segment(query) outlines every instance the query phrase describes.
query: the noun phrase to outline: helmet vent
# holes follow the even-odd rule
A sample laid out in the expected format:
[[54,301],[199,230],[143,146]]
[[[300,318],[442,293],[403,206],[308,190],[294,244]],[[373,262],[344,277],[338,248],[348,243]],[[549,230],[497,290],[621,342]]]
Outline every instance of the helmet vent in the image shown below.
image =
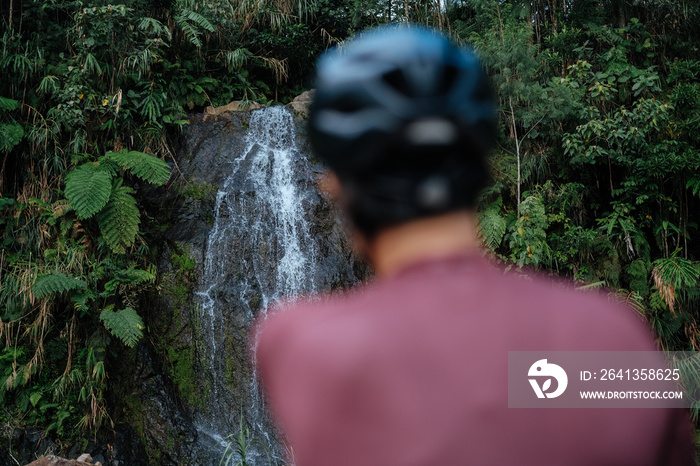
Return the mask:
[[438,89],[438,94],[446,94],[450,92],[455,84],[457,80],[459,75],[459,71],[456,67],[452,66],[445,66],[443,69],[442,81],[441,85]]
[[424,119],[412,122],[405,129],[406,136],[411,143],[418,145],[427,145],[431,144],[440,145],[447,145],[454,144],[458,138],[458,129],[455,124],[448,120],[434,118],[436,119]]
[[350,96],[343,96],[336,100],[333,106],[334,110],[343,113],[354,113],[362,109],[363,107],[362,103],[357,99]]
[[438,175],[434,175],[423,181],[417,188],[417,201],[422,207],[433,210],[437,210],[445,207],[449,204],[450,198],[450,188],[448,180],[443,177]]
[[395,90],[403,95],[408,97],[412,96],[412,88],[406,79],[404,73],[400,70],[395,70],[390,72],[383,75],[382,78],[387,84]]

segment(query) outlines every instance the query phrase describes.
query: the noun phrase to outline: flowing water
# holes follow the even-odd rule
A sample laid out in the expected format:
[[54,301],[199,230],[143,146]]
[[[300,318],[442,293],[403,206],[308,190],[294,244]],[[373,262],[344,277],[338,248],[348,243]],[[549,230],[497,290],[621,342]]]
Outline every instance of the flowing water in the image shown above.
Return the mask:
[[[240,154],[223,154],[231,158],[229,175],[217,195],[212,228],[207,243],[203,276],[197,293],[201,308],[201,341],[203,345],[199,361],[208,375],[206,382],[206,408],[201,410],[196,421],[201,438],[205,439],[203,447],[221,451],[225,436],[240,433],[239,423],[241,415],[252,437],[264,443],[272,456],[277,458],[281,454],[262,404],[253,368],[236,362],[234,356],[245,348],[251,321],[281,299],[316,290],[318,280],[328,289],[328,258],[319,255],[319,246],[324,239],[320,235],[311,236],[314,226],[309,223],[310,213],[320,201],[314,187],[314,175],[305,156],[297,149],[294,123],[290,112],[283,107],[272,107],[252,112],[247,131],[245,148]],[[248,459],[254,464],[269,464],[267,454],[254,446]]]

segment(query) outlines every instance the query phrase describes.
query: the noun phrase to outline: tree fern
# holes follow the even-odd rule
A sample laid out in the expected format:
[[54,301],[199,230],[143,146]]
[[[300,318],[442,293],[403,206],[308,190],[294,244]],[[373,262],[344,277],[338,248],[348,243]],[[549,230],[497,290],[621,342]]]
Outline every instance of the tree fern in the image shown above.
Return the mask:
[[99,317],[111,334],[120,339],[126,345],[133,348],[143,336],[144,323],[141,318],[134,309],[128,307],[119,311],[114,311],[106,309],[101,312]]
[[42,276],[38,278],[32,288],[35,297],[40,298],[53,293],[61,293],[72,290],[86,288],[87,284],[83,281],[62,273],[56,273],[54,274]]
[[506,220],[499,213],[502,203],[502,199],[500,198],[488,206],[485,211],[480,214],[479,219],[479,224],[481,233],[486,244],[491,249],[495,249],[499,246],[506,231]]
[[135,191],[128,187],[122,185],[121,180],[117,180],[112,191],[109,201],[97,216],[99,227],[104,238],[111,250],[116,253],[125,253],[127,247],[131,246],[134,242],[137,233],[140,220],[140,214],[135,200],[131,194]]
[[110,174],[107,170],[101,169],[99,165],[92,163],[86,163],[76,168],[66,176],[66,183],[65,194],[70,204],[75,210],[79,219],[85,219],[91,217],[102,209],[107,203],[110,197],[112,187]]
[[139,151],[130,151],[124,150],[120,152],[107,152],[106,157],[113,160],[119,165],[134,175],[145,181],[158,185],[164,184],[170,178],[170,169],[166,162],[159,158]]

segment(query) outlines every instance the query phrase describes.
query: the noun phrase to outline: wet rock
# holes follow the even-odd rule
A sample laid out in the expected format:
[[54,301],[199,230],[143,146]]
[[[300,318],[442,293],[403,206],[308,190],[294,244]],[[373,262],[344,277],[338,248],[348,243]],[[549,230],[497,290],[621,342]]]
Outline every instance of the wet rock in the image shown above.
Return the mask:
[[315,88],[304,92],[294,98],[292,102],[289,105],[295,114],[303,118],[308,117],[308,112],[311,104],[315,95]]
[[98,466],[92,462],[92,458],[88,454],[84,454],[76,460],[71,460],[59,457],[53,455],[45,456],[25,465],[27,466],[88,466],[86,465]]
[[258,102],[238,100],[240,101],[233,101],[226,105],[218,107],[214,107],[210,106],[205,109],[204,121],[210,120],[212,116],[216,116],[220,115],[224,113],[232,112],[245,111],[250,111],[262,108],[262,107]]
[[[345,288],[368,276],[368,268],[353,256],[337,208],[328,194],[319,194],[318,181],[326,168],[310,154],[303,111],[313,97],[312,91],[296,98],[284,118],[253,127],[258,118],[250,110],[191,116],[175,156],[178,178],[170,189],[143,201],[147,212],[158,216],[157,222],[167,225],[159,251],[159,294],[149,299],[146,319],[151,337],[139,345],[135,358],[121,376],[126,390],[114,403],[133,398],[134,409],[124,414],[142,434],[149,465],[218,465],[229,435],[244,435],[240,430],[241,417],[251,445],[253,438],[267,445],[271,458],[283,456],[274,427],[266,417],[250,363],[249,333],[252,321],[279,293],[269,291],[280,285],[277,271],[285,259],[285,246],[280,234],[286,225],[273,212],[269,189],[280,163],[273,153],[279,145],[285,150],[291,172],[286,180],[296,193],[295,205],[304,223],[298,242],[300,252],[309,254],[310,267],[299,276],[317,291]],[[129,443],[124,438],[114,439],[114,456],[107,461],[133,465],[118,451]],[[268,465],[268,456],[261,450],[251,449],[249,464]],[[206,321],[206,299],[214,300],[217,314],[213,321]],[[208,241],[218,227],[221,240],[207,253]],[[214,284],[207,267],[221,267],[221,275]],[[207,340],[210,331],[216,332],[216,354]],[[268,142],[251,140],[253,130]],[[217,263],[207,262],[212,254],[217,254]],[[294,121],[286,120],[296,112]]]

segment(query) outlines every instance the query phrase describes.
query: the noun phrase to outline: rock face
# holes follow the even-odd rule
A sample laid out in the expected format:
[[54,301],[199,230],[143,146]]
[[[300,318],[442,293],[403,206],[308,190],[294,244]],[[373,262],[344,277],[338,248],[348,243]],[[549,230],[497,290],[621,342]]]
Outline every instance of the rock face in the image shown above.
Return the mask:
[[368,276],[368,267],[354,259],[337,210],[317,188],[324,168],[310,156],[303,120],[284,107],[192,118],[177,154],[177,169],[182,175],[157,207],[168,219],[160,259],[161,293],[153,302],[147,324],[155,337],[153,347],[141,346],[130,384],[138,386],[134,403],[139,405],[141,427],[151,464],[218,464],[229,441],[246,440],[250,448],[246,453],[248,464],[270,464],[284,455],[274,428],[268,420],[250,359],[249,333],[252,322],[278,301],[297,294],[345,288]]
[[[55,443],[38,429],[28,429],[24,431],[16,429],[11,437],[12,443],[4,445],[8,449],[0,448],[0,465],[6,465],[31,464],[32,466],[41,465],[51,465],[59,466],[66,465],[83,466],[89,464],[107,466],[145,466],[150,464],[138,434],[132,426],[123,423],[116,425],[114,429],[104,434],[98,439],[92,438],[77,442],[72,447],[61,444],[60,439]],[[77,459],[67,459],[56,456],[59,452],[64,456]]]

